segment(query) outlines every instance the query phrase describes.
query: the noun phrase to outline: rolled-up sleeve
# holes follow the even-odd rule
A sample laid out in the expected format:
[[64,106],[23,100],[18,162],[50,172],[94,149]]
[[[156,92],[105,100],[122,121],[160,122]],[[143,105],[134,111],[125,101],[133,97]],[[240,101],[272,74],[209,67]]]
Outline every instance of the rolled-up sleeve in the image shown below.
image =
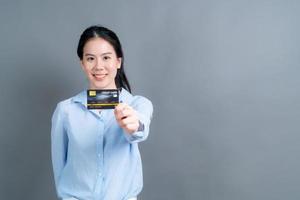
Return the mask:
[[144,125],[144,130],[135,132],[131,134],[125,132],[126,139],[131,143],[135,143],[140,142],[146,140],[149,134],[150,129],[150,125],[152,117],[153,111],[153,106],[151,102],[151,101],[144,97],[140,96],[135,96],[135,98],[131,105],[136,111],[140,122]]
[[56,189],[58,196],[60,196],[59,191],[58,184],[61,173],[65,165],[67,157],[67,153],[68,139],[65,127],[64,126],[64,115],[62,103],[58,103],[52,117],[51,134],[51,152],[53,169],[55,182]]

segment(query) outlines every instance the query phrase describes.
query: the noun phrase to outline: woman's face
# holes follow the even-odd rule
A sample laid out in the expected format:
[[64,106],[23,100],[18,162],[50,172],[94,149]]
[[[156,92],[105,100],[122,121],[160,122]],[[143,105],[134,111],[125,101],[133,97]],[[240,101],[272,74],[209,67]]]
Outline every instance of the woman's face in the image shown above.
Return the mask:
[[89,85],[90,89],[116,89],[115,78],[117,71],[121,66],[121,58],[118,58],[115,51],[113,47],[110,43],[105,40],[101,38],[94,38],[89,40],[88,40],[84,46],[83,51],[83,57],[81,61],[81,65],[89,81]]

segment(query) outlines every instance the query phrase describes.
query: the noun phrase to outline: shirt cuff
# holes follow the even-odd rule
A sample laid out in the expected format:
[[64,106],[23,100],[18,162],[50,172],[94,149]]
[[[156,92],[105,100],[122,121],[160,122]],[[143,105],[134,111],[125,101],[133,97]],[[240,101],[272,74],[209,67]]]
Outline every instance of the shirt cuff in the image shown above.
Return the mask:
[[143,123],[139,120],[139,126],[137,132],[142,131],[144,131],[145,128]]

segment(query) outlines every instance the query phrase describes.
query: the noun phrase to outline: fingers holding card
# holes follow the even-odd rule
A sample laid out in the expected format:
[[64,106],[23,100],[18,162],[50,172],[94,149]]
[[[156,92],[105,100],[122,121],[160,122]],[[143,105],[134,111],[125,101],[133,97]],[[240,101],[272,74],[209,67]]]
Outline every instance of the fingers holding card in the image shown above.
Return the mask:
[[121,103],[117,105],[114,111],[116,119],[119,125],[128,133],[133,133],[137,131],[139,126],[139,120],[136,112],[133,108],[128,105],[124,103]]

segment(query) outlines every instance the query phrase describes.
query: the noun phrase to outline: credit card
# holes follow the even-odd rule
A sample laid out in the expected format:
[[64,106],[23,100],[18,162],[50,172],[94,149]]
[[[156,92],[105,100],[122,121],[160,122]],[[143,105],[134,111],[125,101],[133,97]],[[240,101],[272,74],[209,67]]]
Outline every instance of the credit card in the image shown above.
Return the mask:
[[119,103],[119,90],[117,89],[113,89],[109,90],[87,90],[87,108],[90,109],[114,109]]

